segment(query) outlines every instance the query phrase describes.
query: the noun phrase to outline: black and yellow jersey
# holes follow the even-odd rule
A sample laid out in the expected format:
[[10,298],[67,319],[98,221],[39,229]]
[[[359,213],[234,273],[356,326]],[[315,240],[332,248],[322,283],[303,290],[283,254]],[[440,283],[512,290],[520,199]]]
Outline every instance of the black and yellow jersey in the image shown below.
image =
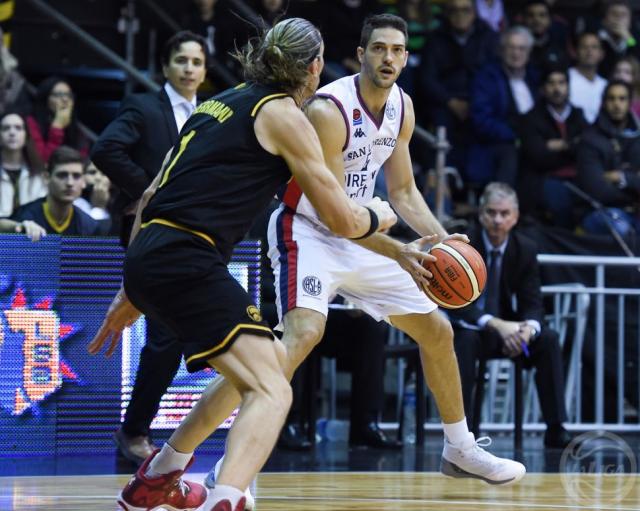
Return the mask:
[[76,206],[72,206],[67,217],[62,224],[57,224],[50,212],[46,197],[37,199],[18,208],[13,214],[11,218],[16,221],[21,222],[27,220],[33,221],[45,229],[48,234],[58,234],[62,236],[92,236],[105,235],[104,226]]
[[168,164],[162,176],[159,187],[142,214],[142,224],[159,223],[194,232],[215,244],[226,261],[229,257],[234,245],[244,237],[258,213],[268,205],[278,189],[290,179],[291,174],[283,158],[271,154],[262,148],[255,135],[254,124],[258,112],[266,102],[287,96],[287,94],[255,83],[248,83],[223,92],[198,106],[181,131],[178,143],[174,147]]

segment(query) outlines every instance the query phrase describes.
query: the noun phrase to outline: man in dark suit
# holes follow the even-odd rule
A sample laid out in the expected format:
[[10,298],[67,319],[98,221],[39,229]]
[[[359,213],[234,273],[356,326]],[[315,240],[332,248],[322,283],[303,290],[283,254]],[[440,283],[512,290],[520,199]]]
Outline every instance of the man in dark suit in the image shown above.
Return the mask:
[[[91,155],[92,160],[120,190],[119,204],[123,212],[121,235],[122,245],[127,246],[138,200],[159,171],[164,157],[178,139],[178,133],[196,106],[196,92],[206,75],[206,42],[202,37],[187,31],[176,33],[165,45],[162,54],[163,74],[167,80],[161,91],[130,95],[123,101],[117,117],[107,126],[94,146]],[[149,427],[158,410],[160,401],[178,370],[182,355],[181,346],[172,334],[156,322],[147,320],[147,342],[142,351],[131,400],[121,427],[114,435],[122,455],[139,464],[152,453],[153,447],[149,439]]]
[[543,415],[547,426],[544,440],[545,446],[563,448],[572,440],[562,424],[566,419],[562,354],[559,344],[557,333],[543,325],[543,307],[536,247],[535,243],[513,229],[519,218],[518,200],[514,190],[505,184],[495,182],[487,185],[480,199],[480,227],[469,234],[472,244],[488,262],[487,284],[483,295],[471,305],[450,313],[454,327],[454,345],[460,369],[464,402],[468,421],[472,421],[472,398],[476,376],[476,363],[479,358],[524,357],[524,367],[537,369],[535,379]]

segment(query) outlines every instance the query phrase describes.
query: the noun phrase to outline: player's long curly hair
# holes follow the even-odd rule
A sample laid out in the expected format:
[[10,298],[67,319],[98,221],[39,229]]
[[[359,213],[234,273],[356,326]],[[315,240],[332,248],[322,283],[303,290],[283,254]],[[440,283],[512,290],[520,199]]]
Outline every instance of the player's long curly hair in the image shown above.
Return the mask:
[[291,18],[279,22],[259,37],[251,40],[243,49],[235,52],[234,56],[243,66],[245,80],[268,85],[274,85],[291,92],[305,85],[308,75],[308,67],[311,62],[320,55],[322,40],[319,30],[310,22],[301,18]]

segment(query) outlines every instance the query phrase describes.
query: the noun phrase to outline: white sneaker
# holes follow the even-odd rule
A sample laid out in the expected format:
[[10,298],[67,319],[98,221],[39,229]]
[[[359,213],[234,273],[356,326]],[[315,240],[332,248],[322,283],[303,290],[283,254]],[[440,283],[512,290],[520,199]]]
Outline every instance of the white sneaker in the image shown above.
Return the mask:
[[[204,482],[205,486],[209,489],[213,489],[215,486],[215,482],[218,477],[222,464],[224,457],[223,455],[218,461],[215,465],[213,470],[210,471],[207,475]],[[245,511],[254,511],[255,507],[255,500],[251,492],[252,487],[255,491],[256,482],[255,478],[249,487],[245,490],[244,495],[246,500],[245,503]]]
[[488,436],[475,440],[473,433],[469,433],[468,439],[458,445],[450,444],[446,438],[441,461],[441,472],[445,475],[457,478],[477,478],[493,485],[502,485],[514,483],[521,479],[526,473],[525,465],[518,462],[507,459],[497,457],[482,448],[491,445],[491,440]]

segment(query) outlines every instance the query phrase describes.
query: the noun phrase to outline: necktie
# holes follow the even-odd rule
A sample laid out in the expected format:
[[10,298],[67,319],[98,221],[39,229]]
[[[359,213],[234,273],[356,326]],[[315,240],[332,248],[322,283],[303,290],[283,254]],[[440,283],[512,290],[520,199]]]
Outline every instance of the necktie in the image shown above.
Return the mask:
[[499,297],[500,291],[499,287],[500,283],[499,259],[502,253],[498,250],[492,250],[490,263],[488,271],[486,291],[485,308],[485,313],[493,315],[499,315]]

